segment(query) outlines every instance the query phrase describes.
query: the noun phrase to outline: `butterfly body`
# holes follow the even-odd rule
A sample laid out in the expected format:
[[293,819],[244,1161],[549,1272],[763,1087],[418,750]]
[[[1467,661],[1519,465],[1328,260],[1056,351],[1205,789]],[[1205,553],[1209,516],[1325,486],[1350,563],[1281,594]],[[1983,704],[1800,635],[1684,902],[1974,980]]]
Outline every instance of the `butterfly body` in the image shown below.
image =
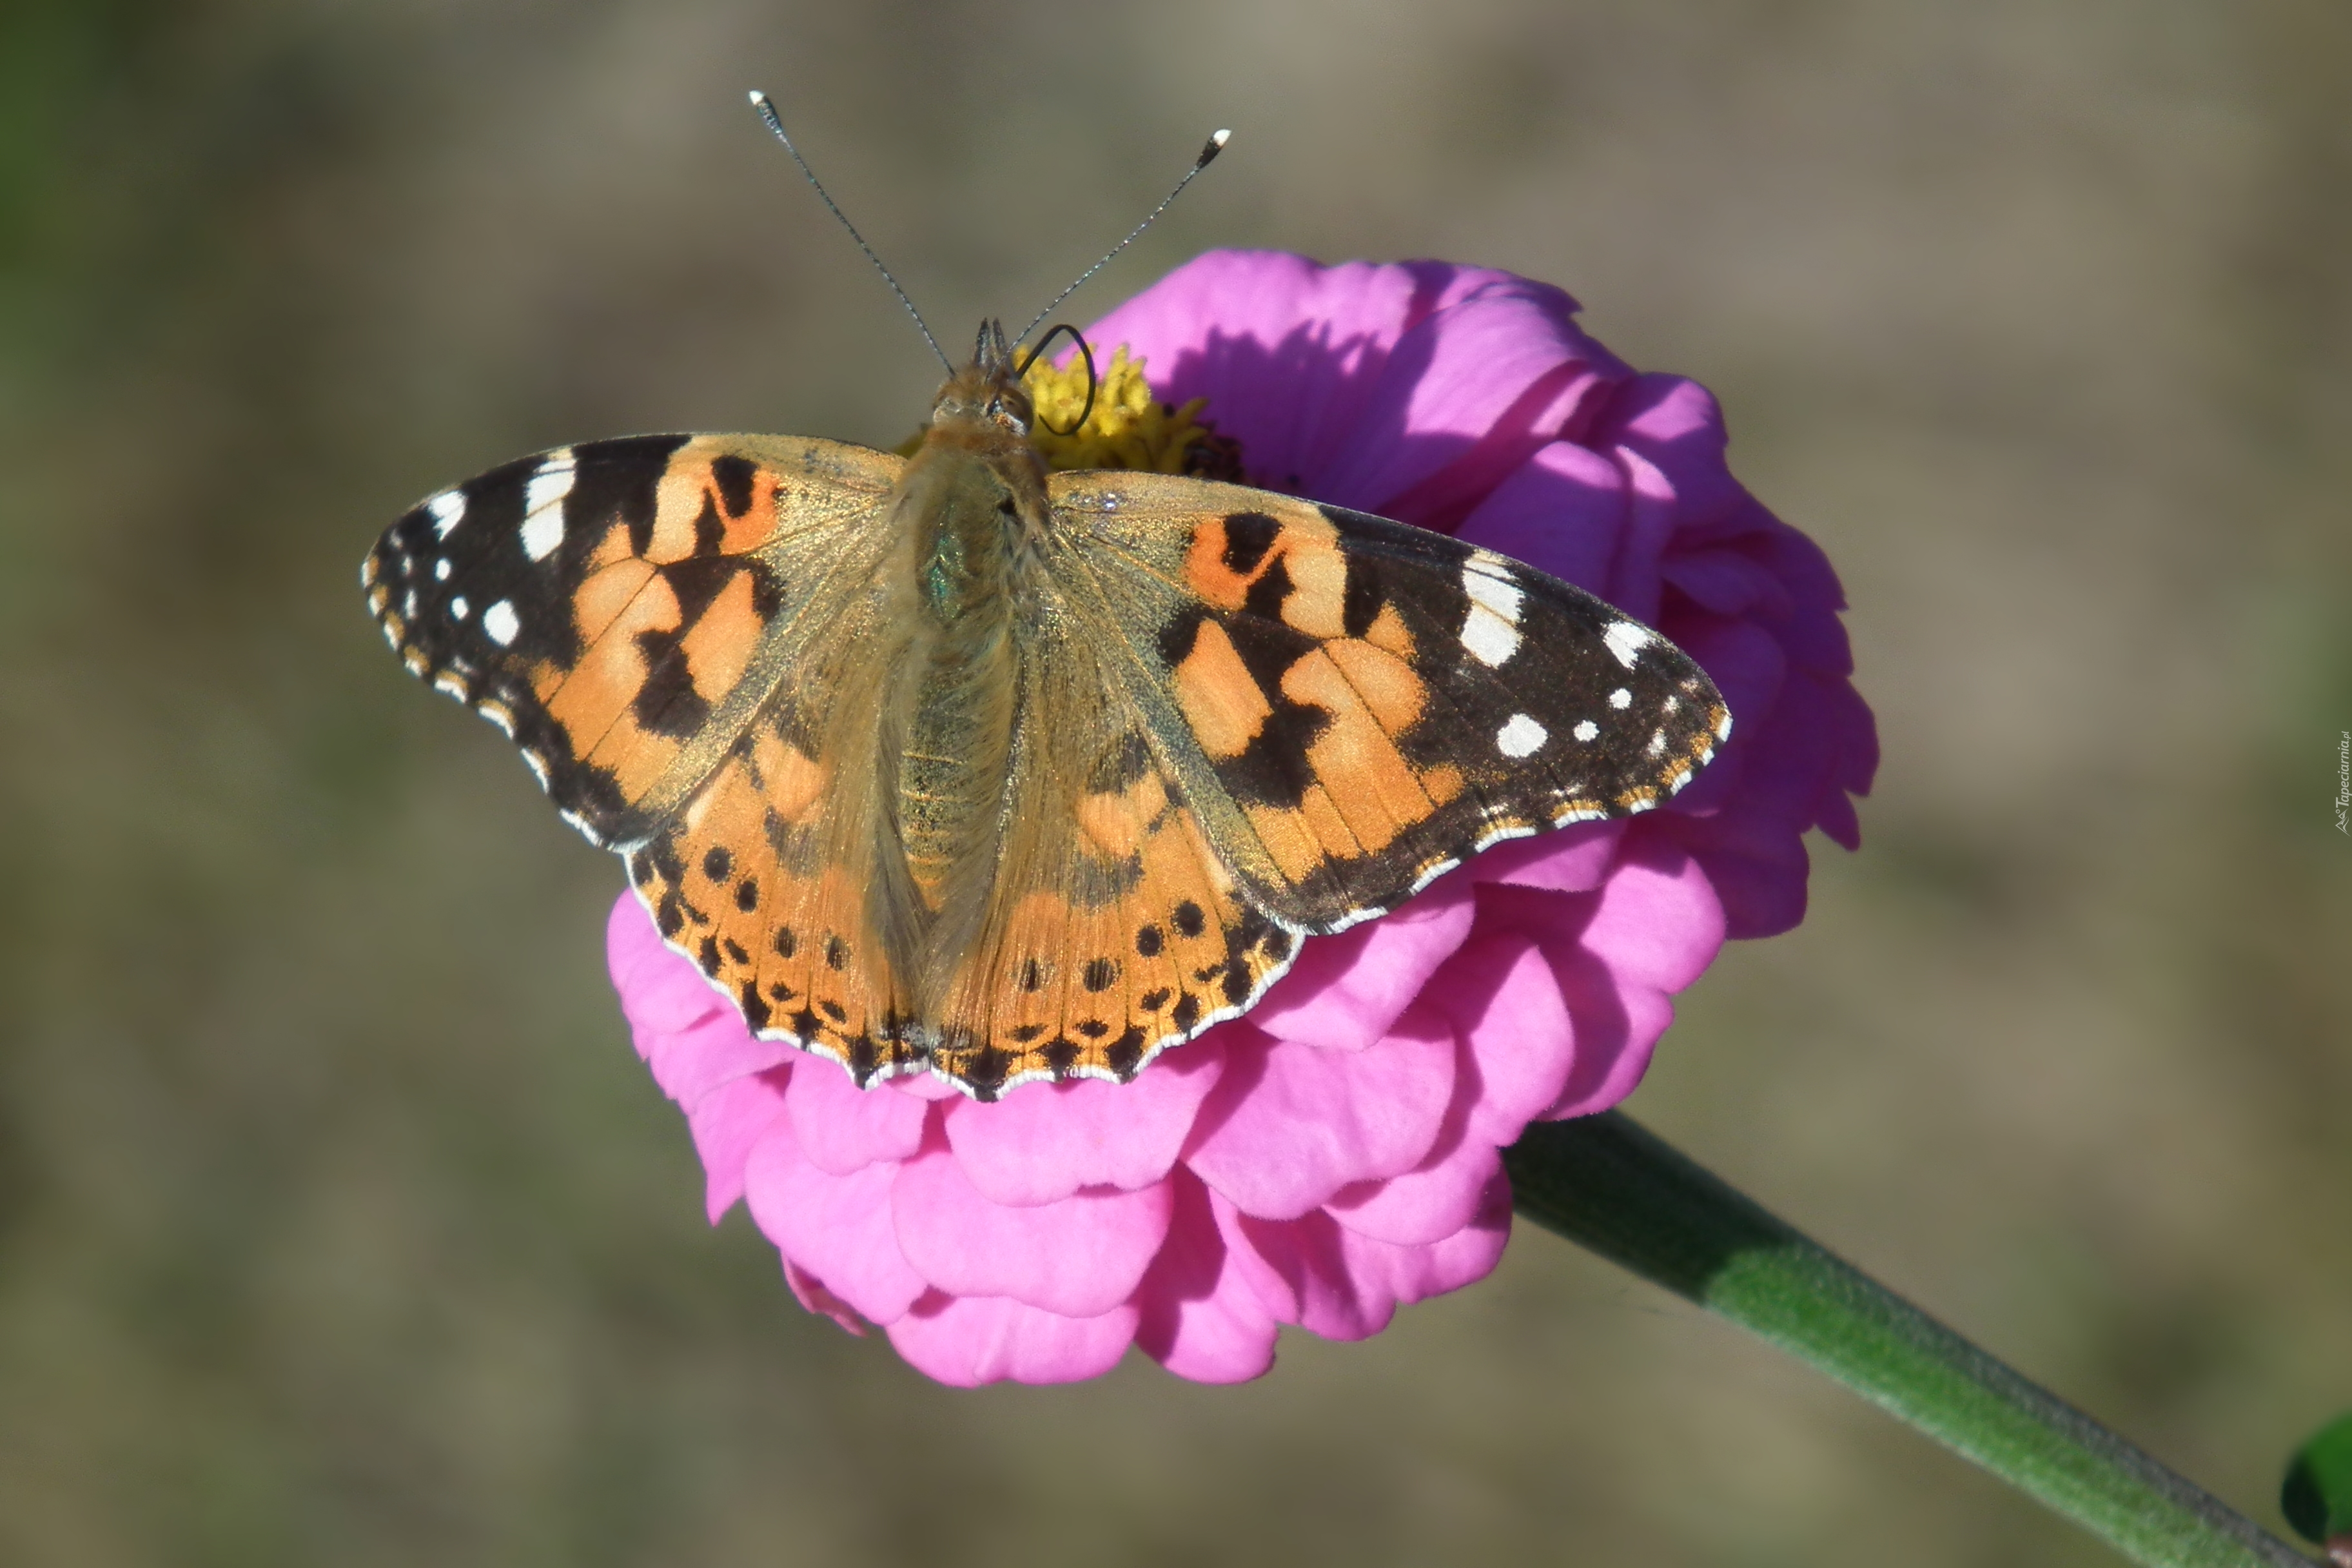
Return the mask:
[[1470,854],[1501,839],[1652,807],[1685,784],[1729,729],[1721,697],[1685,655],[1581,591],[1446,537],[1292,497],[1179,476],[1120,471],[1049,472],[1029,437],[1030,403],[992,322],[973,363],[947,382],[912,458],[800,437],[651,437],[591,443],[511,463],[422,502],[384,534],[362,571],[371,606],[410,669],[478,710],[514,738],[570,822],[621,855],[661,932],[741,1009],[751,1028],[837,1058],[861,1081],[925,1068],[984,1099],[1032,1079],[1130,1078],[1152,1055],[1255,1005],[1307,938],[1381,913]]

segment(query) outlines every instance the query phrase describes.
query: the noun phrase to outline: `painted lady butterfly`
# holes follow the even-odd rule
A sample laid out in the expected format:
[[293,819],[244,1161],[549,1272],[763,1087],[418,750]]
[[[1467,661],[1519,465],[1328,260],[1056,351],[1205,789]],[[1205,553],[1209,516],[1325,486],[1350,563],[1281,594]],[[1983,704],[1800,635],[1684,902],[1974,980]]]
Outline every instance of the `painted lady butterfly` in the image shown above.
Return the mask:
[[427,499],[388,529],[362,568],[368,605],[409,669],[488,718],[514,741],[568,822],[619,855],[664,937],[740,1008],[751,1030],[838,1059],[860,1081],[926,1068],[983,1100],[1034,1079],[1130,1078],[1159,1051],[1248,1010],[1292,963],[1301,940],[1382,914],[1465,858],[1500,840],[1654,807],[1685,784],[1730,730],[1729,711],[1704,672],[1675,647],[1580,589],[1439,533],[1285,495],[1184,476],[1112,470],[1049,472],[1029,436],[1034,412],[1001,326],[986,322],[972,363],[946,381],[913,458],[808,437],[677,435],[604,439],[519,459]]

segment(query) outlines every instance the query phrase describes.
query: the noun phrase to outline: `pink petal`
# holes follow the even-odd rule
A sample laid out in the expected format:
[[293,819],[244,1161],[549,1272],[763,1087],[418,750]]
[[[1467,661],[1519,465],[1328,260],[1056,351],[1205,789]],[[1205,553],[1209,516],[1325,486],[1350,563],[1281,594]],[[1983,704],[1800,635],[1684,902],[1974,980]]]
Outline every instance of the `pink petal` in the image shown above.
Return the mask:
[[929,1108],[924,1100],[909,1095],[858,1089],[845,1069],[830,1059],[811,1057],[794,1075],[785,1099],[801,1153],[818,1168],[836,1175],[847,1174],[877,1162],[895,1162],[909,1158],[921,1147]]
[[825,1287],[821,1281],[785,1257],[784,1272],[788,1286],[803,1309],[814,1314],[828,1317],[851,1335],[861,1337],[865,1335],[865,1323],[851,1307]]
[[901,1255],[890,1217],[890,1188],[897,1172],[888,1165],[873,1165],[848,1176],[830,1175],[803,1158],[786,1126],[782,1126],[751,1154],[747,1170],[747,1197],[754,1223],[784,1254],[869,1321],[887,1325],[904,1314],[929,1286]]
[[1481,895],[1492,930],[1468,944],[1433,990],[1434,1004],[1449,1016],[1471,1057],[1481,1089],[1467,1135],[1490,1148],[1514,1142],[1529,1121],[1555,1102],[1586,1052],[1551,955],[1533,932],[1557,930],[1567,947],[1568,934],[1588,921],[1595,898],[1497,888]]
[[1209,1191],[1188,1172],[1179,1171],[1173,1184],[1176,1205],[1167,1239],[1135,1296],[1140,1312],[1135,1345],[1179,1375],[1199,1383],[1244,1382],[1263,1374],[1272,1364],[1279,1329],[1240,1268],[1234,1265]]
[[1577,1058],[1559,1097],[1543,1114],[1548,1119],[1586,1114],[1612,1105],[1638,1085],[1656,1041],[1673,1019],[1672,995],[1689,984],[1714,958],[1725,938],[1724,914],[1714,885],[1700,865],[1664,833],[1630,835],[1625,857],[1584,931],[1574,957],[1562,962],[1559,944],[1546,944],[1577,1022]]
[[1467,938],[1475,914],[1472,887],[1464,879],[1448,875],[1388,915],[1336,935],[1305,942],[1293,966],[1249,1016],[1250,1024],[1280,1039],[1332,1049],[1362,1049],[1381,1037],[1419,994],[1432,973]]
[[1277,1319],[1292,1321],[1326,1338],[1356,1341],[1383,1330],[1398,1306],[1459,1288],[1490,1272],[1503,1252],[1510,1224],[1510,1189],[1498,1173],[1483,1195],[1473,1223],[1439,1242],[1423,1247],[1399,1247],[1351,1231],[1320,1211],[1288,1223],[1241,1216],[1236,1230],[1261,1266],[1253,1272],[1253,1286],[1276,1297],[1265,1304]]
[[1455,1069],[1454,1037],[1440,1015],[1426,1007],[1410,1008],[1375,1046],[1360,1051],[1334,1051],[1276,1041],[1239,1022],[1229,1027],[1265,1042],[1262,1051],[1234,1043],[1223,1078],[1203,1109],[1185,1163],[1246,1214],[1286,1219],[1306,1213],[1354,1182],[1401,1173],[1417,1164],[1433,1148],[1452,1094]]
[[639,1052],[669,1098],[688,1108],[717,1085],[792,1061],[800,1054],[787,1042],[753,1040],[737,1010],[709,984],[698,969],[663,943],[634,890],[623,892],[607,919],[608,965]]
[[1050,1312],[1081,1319],[1107,1311],[1130,1297],[1167,1233],[1173,1196],[1164,1183],[1134,1193],[1091,1190],[1053,1203],[1020,1207],[992,1204],[976,1188],[942,1142],[898,1170],[889,1206],[900,1248],[912,1266],[939,1289],[957,1296],[1012,1297]]
[[1224,1064],[1224,1048],[1215,1031],[1157,1058],[1128,1085],[1082,1079],[1012,1093],[992,1105],[963,1100],[946,1108],[944,1126],[955,1159],[978,1192],[994,1205],[1021,1206],[1056,1203],[1087,1187],[1107,1186],[1130,1191],[1150,1186],[1167,1176],[1189,1135],[1202,1102],[1217,1080]]
[[746,1168],[754,1150],[788,1125],[784,1097],[790,1068],[779,1068],[763,1074],[731,1080],[697,1100],[688,1111],[688,1127],[707,1176],[707,1210],[713,1225],[745,1194]]
[[890,1323],[886,1332],[908,1363],[939,1382],[967,1388],[1002,1380],[1039,1384],[1080,1381],[1101,1375],[1114,1366],[1134,1337],[1137,1310],[1126,1305],[1090,1318],[1069,1318],[1002,1298],[951,1298],[933,1291],[918,1308]]
[[1503,1170],[1497,1147],[1475,1135],[1457,1135],[1415,1169],[1395,1177],[1345,1190],[1324,1208],[1336,1221],[1356,1234],[1400,1246],[1426,1246],[1445,1238],[1476,1220],[1486,1191]]

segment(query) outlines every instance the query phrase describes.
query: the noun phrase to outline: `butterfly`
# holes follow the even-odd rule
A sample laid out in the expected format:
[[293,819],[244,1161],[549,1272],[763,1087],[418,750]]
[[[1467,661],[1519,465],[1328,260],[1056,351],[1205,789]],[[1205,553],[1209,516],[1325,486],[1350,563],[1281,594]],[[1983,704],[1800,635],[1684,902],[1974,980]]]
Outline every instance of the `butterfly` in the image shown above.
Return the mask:
[[912,458],[818,437],[654,435],[590,442],[520,458],[427,498],[385,531],[362,569],[368,605],[409,670],[478,710],[513,740],[567,822],[617,854],[664,938],[739,1006],[750,1029],[835,1059],[860,1082],[925,1068],[982,1100],[1033,1079],[1130,1079],[1160,1051],[1250,1009],[1295,960],[1301,942],[1386,912],[1465,858],[1500,840],[1654,807],[1686,784],[1729,732],[1729,710],[1702,669],[1671,643],[1580,589],[1458,540],[1339,507],[1195,477],[1124,470],[1049,471],[1030,437],[1034,411],[1000,324],[983,323],[972,361],[945,382]]
[[[750,1029],[839,1061],[860,1084],[925,1069],[982,1100],[1034,1079],[1130,1079],[1160,1051],[1251,1009],[1295,961],[1301,942],[1385,913],[1469,856],[1505,839],[1653,808],[1685,785],[1730,731],[1729,710],[1693,659],[1600,599],[1515,561],[1402,522],[1204,477],[1121,469],[1049,470],[1035,441],[1035,406],[1001,323],[983,321],[971,363],[949,374],[911,457],[817,437],[670,434],[600,440],[522,458],[429,497],[391,525],[362,565],[367,605],[408,669],[479,712],[512,739],[562,816],[594,845],[616,852],[662,936],[739,1007]],[[1225,143],[1218,132],[1156,216]],[[801,161],[764,96],[751,95],[772,132]]]

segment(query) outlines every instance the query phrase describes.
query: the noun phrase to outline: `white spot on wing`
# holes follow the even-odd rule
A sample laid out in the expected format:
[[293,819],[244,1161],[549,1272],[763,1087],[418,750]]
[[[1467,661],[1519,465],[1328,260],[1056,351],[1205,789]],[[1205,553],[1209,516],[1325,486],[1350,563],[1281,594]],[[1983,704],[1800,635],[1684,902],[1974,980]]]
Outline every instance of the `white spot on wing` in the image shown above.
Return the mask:
[[548,456],[526,483],[524,517],[520,536],[526,555],[533,562],[542,561],[555,551],[563,540],[564,527],[562,504],[572,486],[575,470],[570,449],[561,448]]
[[1653,634],[1636,623],[1622,620],[1609,626],[1603,632],[1603,641],[1622,664],[1628,668],[1633,668],[1637,653],[1653,640]]
[[1660,729],[1654,731],[1645,749],[1646,755],[1655,757],[1663,754],[1666,746],[1665,730]]
[[1464,562],[1460,578],[1465,595],[1475,604],[1487,608],[1510,625],[1517,625],[1524,595],[1521,589],[1506,567],[1474,555]]
[[1488,668],[1498,668],[1515,655],[1522,640],[1517,627],[1525,595],[1505,563],[1482,553],[1465,558],[1460,570],[1461,585],[1471,605],[1458,637],[1464,647]]
[[424,505],[434,516],[436,537],[446,539],[463,519],[466,510],[466,499],[460,491],[452,490],[441,492],[428,499]]
[[1526,713],[1517,713],[1497,731],[1496,747],[1505,756],[1516,759],[1526,757],[1538,749],[1549,737],[1545,727]]
[[446,556],[436,560],[434,571],[436,581],[446,581],[450,577],[452,571],[451,563]]
[[1520,635],[1513,626],[1483,605],[1473,605],[1459,635],[1460,641],[1470,653],[1489,668],[1499,668],[1515,654],[1521,642]]
[[1610,705],[1612,709],[1622,710],[1629,707],[1633,700],[1629,689],[1620,688],[1612,691],[1608,700]]
[[1573,738],[1580,742],[1588,743],[1597,739],[1599,732],[1599,726],[1590,719],[1577,723],[1572,731]]
[[501,646],[509,646],[520,631],[520,619],[510,602],[501,599],[484,611],[482,625],[486,632]]
[[451,598],[448,606],[449,613],[453,618],[463,620],[470,614],[470,606],[468,602],[462,595]]

